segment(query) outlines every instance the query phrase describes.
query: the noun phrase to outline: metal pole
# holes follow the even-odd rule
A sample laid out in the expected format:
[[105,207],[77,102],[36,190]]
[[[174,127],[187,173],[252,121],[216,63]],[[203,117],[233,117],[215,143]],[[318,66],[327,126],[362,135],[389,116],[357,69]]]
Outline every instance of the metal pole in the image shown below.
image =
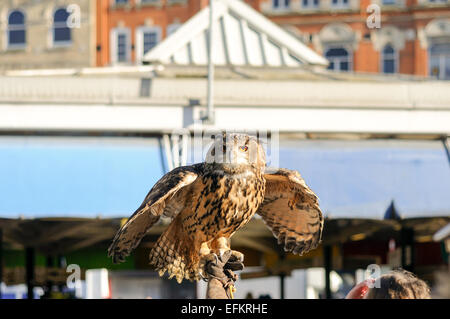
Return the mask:
[[[414,230],[403,226],[400,231],[401,241],[401,267],[406,270],[414,272],[414,263],[415,259],[414,244]],[[407,250],[410,250],[408,255]]]
[[[283,272],[279,273],[280,283],[280,299],[285,299],[285,281],[286,273],[285,271],[281,271]],[[285,263],[286,255],[284,251],[281,251],[279,254],[280,260],[283,266],[285,265]]]
[[[66,258],[62,255],[58,255],[57,258],[57,267],[60,268],[67,269],[67,265]],[[59,292],[63,293],[64,286],[63,284],[59,284],[58,287]]]
[[160,150],[160,158],[163,172],[163,175],[167,173],[168,171],[165,158],[164,157],[165,149],[163,145],[162,138],[161,136],[159,139],[158,137],[158,142]]
[[324,245],[323,248],[324,261],[325,275],[325,297],[326,299],[330,299],[332,298],[331,291],[331,284],[330,279],[332,264],[331,260],[332,250],[330,245]]
[[286,277],[285,273],[281,273],[279,276],[280,280],[280,299],[285,299],[285,277]]
[[443,142],[444,148],[446,152],[448,159],[449,165],[450,163],[450,144],[449,140],[450,138],[448,137],[447,137],[442,140]]
[[172,146],[168,134],[164,134],[163,136],[164,148],[167,161],[168,169],[170,171],[174,169],[174,162],[172,156]]
[[210,124],[213,124],[215,120],[214,117],[214,108],[213,93],[214,76],[213,53],[213,6],[214,0],[209,0],[209,21],[208,44],[208,73],[207,96],[207,113],[205,118],[204,116],[204,121]]
[[[45,289],[44,298],[50,298],[53,286],[53,282],[49,280],[47,278],[45,286]],[[50,256],[50,255],[46,257],[46,266],[48,270],[49,270],[54,267],[53,258],[53,256]]]
[[26,274],[27,294],[27,299],[33,299],[34,297],[33,293],[34,283],[34,274],[35,260],[34,248],[30,247],[27,247],[25,252],[26,254]]

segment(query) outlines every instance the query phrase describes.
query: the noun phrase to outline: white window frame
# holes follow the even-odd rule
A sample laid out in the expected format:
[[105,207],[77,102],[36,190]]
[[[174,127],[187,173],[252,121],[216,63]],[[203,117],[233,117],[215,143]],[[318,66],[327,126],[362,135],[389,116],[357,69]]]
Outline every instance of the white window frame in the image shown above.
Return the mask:
[[[27,30],[26,25],[26,14],[23,10],[19,9],[12,9],[7,13],[6,20],[5,47],[6,50],[21,50],[25,49],[27,45],[26,34]],[[14,12],[20,12],[24,15],[24,20],[23,29],[20,28],[16,29],[11,29],[9,23],[9,19],[10,15]],[[9,31],[17,31],[15,30],[20,31],[18,30],[23,30],[25,33],[25,43],[21,44],[10,44],[9,33]]]
[[316,9],[320,7],[320,0],[316,0],[318,1],[318,4],[316,5],[314,4],[314,0],[305,0],[307,1],[307,5],[304,4],[303,0],[300,0],[300,2],[301,8],[306,9]]
[[[123,27],[119,27],[111,29],[110,34],[110,63],[113,65],[128,65],[132,62],[131,59],[131,32],[129,28]],[[127,57],[125,62],[119,62],[118,59],[117,40],[119,35],[126,35],[126,53]]]
[[350,1],[352,0],[347,0],[347,2],[348,3],[344,4],[344,0],[337,0],[337,2],[335,5],[332,0],[330,0],[330,7],[336,9],[341,9],[350,8]]
[[[445,59],[442,58],[445,57],[450,56],[450,52],[449,54],[441,55],[440,53],[439,58],[439,75],[437,79],[440,80],[449,80],[445,78],[446,65],[445,64]],[[431,53],[432,46],[435,45],[442,44],[439,42],[434,42],[436,43],[431,43],[428,49],[428,74],[430,77],[437,78],[432,74],[431,73],[431,69],[430,67],[432,54]],[[448,42],[442,42],[444,44]],[[440,71],[445,71],[443,72]]]
[[[328,45],[330,46],[326,46],[324,51],[323,52],[323,56],[328,60],[326,53],[331,49],[345,49],[348,53],[348,63],[349,67],[348,70],[336,70],[336,61],[334,58],[334,68],[329,70],[331,71],[344,72],[353,72],[353,50],[347,46],[345,45]],[[340,62],[342,60],[336,59]]]
[[[55,42],[54,35],[55,23],[54,18],[55,20],[55,15],[58,10],[63,9],[67,11],[67,7],[58,7],[53,10],[51,18],[51,26],[49,32],[50,46],[51,48],[55,48],[70,47],[73,43],[73,36],[72,29],[69,28],[70,32],[70,41],[59,41]],[[67,24],[67,19],[66,21],[66,26]]]
[[[380,73],[385,74],[397,74],[399,70],[399,52],[392,43],[387,43],[385,44],[384,44],[380,51]],[[385,57],[384,50],[387,45],[389,45],[393,48],[394,52],[392,55],[393,55],[394,61],[394,73],[385,73],[384,70],[384,63]]]
[[[284,0],[278,0],[279,4],[279,6],[277,7],[275,7],[274,2],[274,0],[271,0],[271,6],[272,10],[286,10],[290,9],[291,3],[292,5],[292,0]],[[289,3],[287,6],[286,3],[288,1]]]
[[144,57],[143,48],[144,50],[144,33],[156,33],[157,40],[157,44],[160,43],[161,39],[161,28],[158,26],[143,26],[136,29],[135,38],[135,51],[136,63],[138,64],[142,63],[142,61]]

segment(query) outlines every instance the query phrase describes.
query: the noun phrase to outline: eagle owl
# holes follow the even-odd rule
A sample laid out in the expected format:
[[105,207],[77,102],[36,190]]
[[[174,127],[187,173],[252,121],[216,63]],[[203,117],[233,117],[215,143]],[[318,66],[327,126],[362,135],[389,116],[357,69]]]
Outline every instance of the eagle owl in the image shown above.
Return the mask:
[[[243,134],[223,134],[218,137],[208,151],[205,162],[177,168],[164,175],[152,188],[141,205],[117,233],[107,253],[116,262],[120,262],[136,248],[150,227],[154,225],[162,215],[172,218],[171,222],[152,248],[149,259],[161,276],[167,271],[170,277],[175,277],[179,283],[184,279],[199,280],[203,274],[202,262],[210,253],[221,254],[230,248],[230,239],[233,234],[247,223],[255,213],[260,215],[265,223],[287,252],[302,254],[317,247],[321,239],[323,227],[323,219],[317,197],[308,187],[297,171],[282,169],[270,171],[266,166],[264,149],[257,138]],[[238,252],[234,252],[242,261],[244,256]]]

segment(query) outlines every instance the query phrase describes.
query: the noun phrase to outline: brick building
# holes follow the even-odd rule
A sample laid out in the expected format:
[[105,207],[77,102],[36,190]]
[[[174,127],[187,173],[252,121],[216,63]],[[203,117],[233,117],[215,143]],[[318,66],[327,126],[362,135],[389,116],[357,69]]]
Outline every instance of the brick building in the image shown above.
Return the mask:
[[[351,71],[375,73],[396,73],[423,76],[433,76],[440,79],[450,79],[450,0],[245,0],[248,4],[298,37],[317,52],[325,56],[330,62],[329,68],[338,71]],[[49,0],[34,2],[19,0],[0,3],[0,69],[66,68],[73,67],[104,66],[123,64],[140,64],[145,53],[208,4],[209,0],[103,0],[89,1]],[[373,5],[377,5],[380,10],[380,28],[369,28],[367,22],[373,15]],[[79,26],[68,28],[67,21],[72,19],[74,3],[80,9]]]
[[190,18],[209,2],[207,0],[97,0],[97,66],[102,66],[122,64],[139,63],[142,59],[143,55],[169,34],[175,31],[179,26]]
[[[336,70],[351,70],[361,72],[377,72],[410,74],[422,76],[433,75],[441,79],[450,79],[450,3],[446,0],[291,0],[254,0],[253,6],[259,7],[261,11],[273,21],[297,32],[310,46],[328,58],[331,62],[330,67]],[[380,14],[380,28],[369,28],[366,21],[372,17],[374,4],[378,6]]]
[[[327,57],[330,62],[329,68],[338,71],[344,71],[396,73],[424,76],[433,75],[441,79],[450,79],[450,3],[446,0],[282,0],[246,0],[248,4],[299,37],[312,48]],[[99,0],[97,4],[97,66],[126,63],[140,63],[143,55],[165,37],[202,8],[208,4],[207,0]],[[368,11],[375,3],[380,10],[380,28],[368,28],[367,23],[368,18],[372,18],[373,9]]]
[[16,0],[0,1],[0,71],[4,70],[85,67],[95,66],[95,2],[88,0],[46,0],[38,1]]

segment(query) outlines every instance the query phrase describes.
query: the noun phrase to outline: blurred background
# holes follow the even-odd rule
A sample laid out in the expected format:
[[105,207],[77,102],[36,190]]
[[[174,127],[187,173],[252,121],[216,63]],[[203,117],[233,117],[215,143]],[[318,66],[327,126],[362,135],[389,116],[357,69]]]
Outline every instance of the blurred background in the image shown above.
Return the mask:
[[213,0],[211,13],[209,0],[3,0],[0,9],[0,298],[204,298],[205,283],[181,283],[158,276],[148,264],[148,253],[169,221],[163,220],[150,230],[137,250],[123,264],[113,265],[106,251],[116,231],[137,208],[156,181],[172,168],[199,161],[193,154],[205,152],[211,131],[228,130],[264,133],[269,141],[271,165],[298,170],[319,198],[326,219],[322,245],[304,256],[286,255],[258,216],[232,238],[232,247],[244,253],[246,267],[237,283],[236,298],[343,298],[353,285],[371,274],[382,274],[398,266],[414,272],[432,286],[433,297],[450,298],[449,252],[450,244],[450,4],[448,0]]

